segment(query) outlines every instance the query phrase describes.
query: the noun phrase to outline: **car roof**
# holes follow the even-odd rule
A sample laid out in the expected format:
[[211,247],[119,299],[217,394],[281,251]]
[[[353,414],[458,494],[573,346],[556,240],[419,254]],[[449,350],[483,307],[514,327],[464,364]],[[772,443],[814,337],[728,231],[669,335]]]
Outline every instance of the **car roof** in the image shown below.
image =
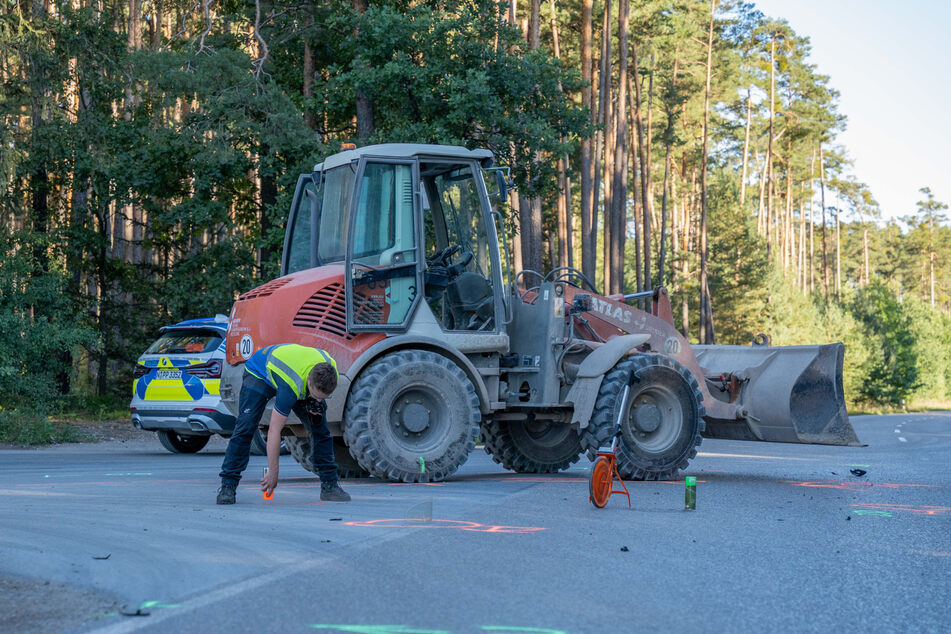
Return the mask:
[[208,318],[200,318],[182,321],[178,323],[160,328],[158,332],[163,333],[169,330],[194,329],[207,329],[209,328],[221,331],[222,333],[226,331],[228,326],[228,317],[220,314],[214,317]]

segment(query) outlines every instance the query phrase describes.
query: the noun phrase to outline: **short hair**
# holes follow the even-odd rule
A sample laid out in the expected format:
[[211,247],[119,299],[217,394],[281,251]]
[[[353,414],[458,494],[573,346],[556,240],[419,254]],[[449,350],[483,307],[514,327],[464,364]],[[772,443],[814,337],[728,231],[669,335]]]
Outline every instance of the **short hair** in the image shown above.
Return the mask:
[[338,381],[337,371],[330,362],[322,362],[314,366],[308,375],[307,384],[310,391],[318,391],[324,394],[329,395],[336,389]]

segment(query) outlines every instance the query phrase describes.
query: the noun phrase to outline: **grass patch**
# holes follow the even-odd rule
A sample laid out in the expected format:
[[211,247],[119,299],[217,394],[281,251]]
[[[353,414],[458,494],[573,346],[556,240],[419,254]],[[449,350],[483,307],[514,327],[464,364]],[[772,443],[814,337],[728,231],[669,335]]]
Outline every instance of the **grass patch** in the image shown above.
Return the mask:
[[848,405],[848,412],[849,416],[898,414],[903,413],[937,411],[944,411],[951,410],[951,401],[933,400],[920,399],[908,402],[906,408],[866,403]]
[[71,395],[62,399],[57,410],[56,420],[71,421],[86,421],[91,420],[95,421],[129,419],[129,397],[105,396],[101,397],[81,395]]
[[65,421],[52,421],[47,417],[13,410],[11,411],[0,411],[0,442],[9,443],[28,446],[70,442],[81,442],[85,439],[82,433],[70,423]]

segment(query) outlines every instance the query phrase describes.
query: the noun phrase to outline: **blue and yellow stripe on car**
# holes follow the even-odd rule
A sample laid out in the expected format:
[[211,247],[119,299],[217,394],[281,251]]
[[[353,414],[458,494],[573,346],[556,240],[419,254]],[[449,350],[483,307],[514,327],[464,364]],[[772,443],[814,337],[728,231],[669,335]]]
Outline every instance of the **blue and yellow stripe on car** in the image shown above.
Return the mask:
[[207,362],[203,360],[173,359],[167,357],[155,359],[140,361],[139,365],[148,368],[147,373],[133,381],[133,392],[139,398],[145,401],[195,401],[206,395],[219,395],[220,378],[200,378],[185,371],[184,368]]

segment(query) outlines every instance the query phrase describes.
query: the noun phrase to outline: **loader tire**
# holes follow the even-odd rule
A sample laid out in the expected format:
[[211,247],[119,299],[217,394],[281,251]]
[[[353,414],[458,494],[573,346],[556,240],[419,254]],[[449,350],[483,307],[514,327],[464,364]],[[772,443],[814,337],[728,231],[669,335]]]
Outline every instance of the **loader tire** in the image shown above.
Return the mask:
[[609,446],[620,414],[625,386],[630,385],[626,405],[628,410],[621,418],[621,433],[618,440],[617,461],[618,472],[624,479],[661,480],[673,477],[695,457],[704,427],[702,397],[697,381],[683,365],[667,356],[654,354],[638,354],[623,358],[604,377],[590,422],[582,431],[581,443],[589,458],[595,460],[598,448]]
[[564,423],[554,423],[546,421],[499,421],[491,420],[482,425],[482,436],[485,450],[494,460],[505,468],[520,473],[554,473],[565,469],[578,460],[582,452],[579,435],[576,430]]
[[174,431],[168,430],[157,430],[156,432],[159,439],[164,448],[173,453],[182,453],[191,454],[196,453],[206,446],[210,439],[210,436],[204,435],[196,435],[180,434]]
[[441,481],[456,471],[465,461],[473,447],[481,417],[478,398],[472,384],[464,372],[450,360],[434,352],[421,350],[401,350],[381,357],[366,368],[354,382],[347,402],[344,419],[344,438],[357,462],[373,476],[393,481],[412,482]]
[[[368,477],[369,473],[361,467],[351,455],[347,446],[340,437],[334,437],[334,453],[340,479],[351,479]],[[311,439],[293,436],[286,436],[283,440],[293,458],[305,469],[316,474],[317,470],[312,461],[312,448]]]

